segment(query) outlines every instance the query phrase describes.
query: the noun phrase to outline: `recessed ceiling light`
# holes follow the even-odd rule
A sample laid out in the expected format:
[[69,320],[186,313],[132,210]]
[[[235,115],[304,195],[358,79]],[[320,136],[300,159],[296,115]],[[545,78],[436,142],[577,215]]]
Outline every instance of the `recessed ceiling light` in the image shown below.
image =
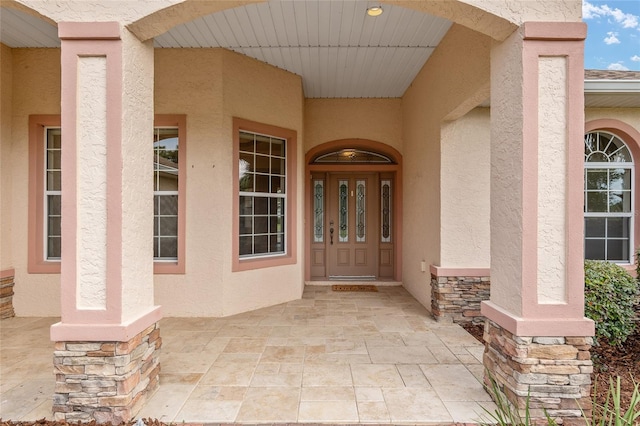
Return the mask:
[[379,6],[372,6],[367,8],[367,15],[374,17],[381,15],[383,12],[383,11],[382,7],[378,5]]

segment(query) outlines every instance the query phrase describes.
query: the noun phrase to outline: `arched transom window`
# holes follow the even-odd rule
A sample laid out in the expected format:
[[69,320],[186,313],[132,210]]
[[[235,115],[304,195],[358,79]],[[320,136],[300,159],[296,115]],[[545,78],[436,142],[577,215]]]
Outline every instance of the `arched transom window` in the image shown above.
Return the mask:
[[584,203],[585,229],[585,258],[624,263],[631,263],[633,227],[633,160],[629,149],[621,139],[610,133],[598,131],[585,134],[585,171]]

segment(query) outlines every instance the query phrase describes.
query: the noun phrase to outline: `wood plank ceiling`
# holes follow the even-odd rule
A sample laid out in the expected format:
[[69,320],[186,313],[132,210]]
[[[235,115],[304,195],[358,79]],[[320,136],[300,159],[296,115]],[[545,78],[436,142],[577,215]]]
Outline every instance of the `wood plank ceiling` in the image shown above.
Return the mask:
[[338,98],[401,97],[451,25],[450,21],[399,7],[384,5],[384,14],[372,18],[365,13],[370,2],[360,0],[334,1],[321,0],[299,1],[273,1],[232,9],[206,16],[176,27],[155,39],[156,46],[166,48],[189,47],[193,48],[222,47],[238,52],[302,76],[305,96],[309,98]]
[[[376,18],[366,15],[366,7],[375,3],[364,0],[273,0],[265,3],[253,4],[209,15],[175,27],[155,39],[156,48],[200,48],[223,47],[246,55],[302,76],[305,96],[309,98],[362,98],[401,97],[451,25],[451,21],[391,5],[383,5],[384,13]],[[56,28],[48,23],[18,11],[2,8],[0,25],[1,41],[11,47],[60,47]]]

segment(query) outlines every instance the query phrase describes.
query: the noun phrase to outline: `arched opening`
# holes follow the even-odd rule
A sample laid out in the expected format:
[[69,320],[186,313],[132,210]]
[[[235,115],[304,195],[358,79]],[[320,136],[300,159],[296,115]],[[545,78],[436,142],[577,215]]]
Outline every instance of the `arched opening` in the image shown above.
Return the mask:
[[402,199],[402,158],[400,153],[388,145],[375,141],[359,139],[345,139],[329,142],[315,147],[306,154],[306,176],[308,176],[305,204],[306,209],[305,240],[306,261],[304,278],[308,281],[401,281]]
[[[447,2],[392,0],[382,0],[383,4],[395,5],[447,19],[501,41],[514,31],[519,26],[494,12],[456,0]],[[175,26],[205,15],[229,9],[256,3],[262,3],[266,0],[241,0],[233,2],[203,2],[199,0],[183,0],[183,1],[166,8],[157,11],[128,25],[128,29],[141,40],[149,40],[167,31]]]

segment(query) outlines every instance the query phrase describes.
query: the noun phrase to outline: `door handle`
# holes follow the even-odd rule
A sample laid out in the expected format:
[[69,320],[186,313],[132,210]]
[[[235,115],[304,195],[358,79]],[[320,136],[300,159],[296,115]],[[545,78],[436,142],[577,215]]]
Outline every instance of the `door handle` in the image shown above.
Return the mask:
[[333,238],[334,230],[332,226],[330,229],[330,244],[333,245]]

